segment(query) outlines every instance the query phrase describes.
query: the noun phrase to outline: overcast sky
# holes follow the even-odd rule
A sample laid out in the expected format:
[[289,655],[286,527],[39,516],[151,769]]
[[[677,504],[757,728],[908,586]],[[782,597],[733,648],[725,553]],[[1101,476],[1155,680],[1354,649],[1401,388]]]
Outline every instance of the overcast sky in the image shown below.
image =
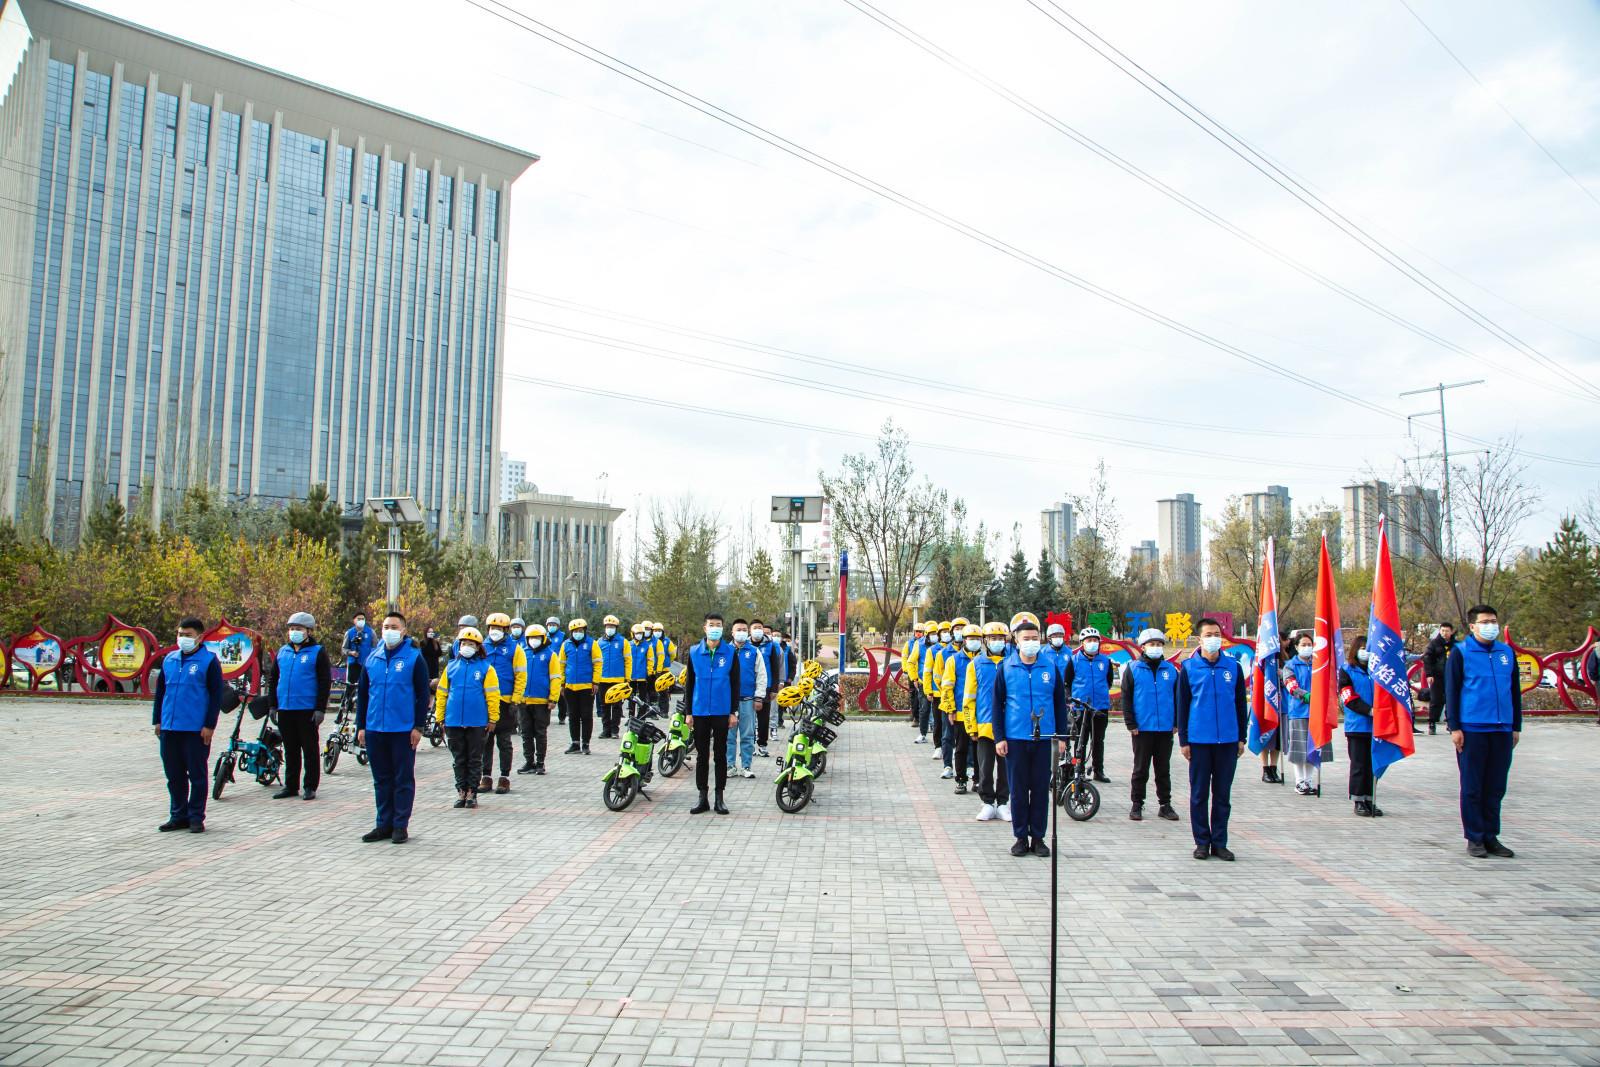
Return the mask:
[[[771,494],[807,491],[892,414],[916,441],[915,462],[994,529],[1020,523],[1024,549],[1037,553],[1039,509],[1085,485],[1094,461],[1106,459],[1128,542],[1156,537],[1156,498],[1192,490],[1214,517],[1227,496],[1285,483],[1298,504],[1339,500],[1340,486],[1410,450],[1405,423],[1268,372],[1134,315],[739,133],[456,0],[290,0],[267,8],[202,0],[95,0],[95,6],[149,26],[540,154],[513,192],[504,449],[525,460],[540,489],[620,503],[692,492],[738,524]],[[837,0],[781,3],[521,0],[514,6],[565,32],[1046,261],[1260,357],[1404,415],[1433,406],[1400,390],[1478,377],[1488,384],[1449,395],[1451,428],[1487,439],[1518,433],[1525,449],[1599,462],[1595,402],[1424,292],[1107,64],[1024,1],[879,0],[880,9],[1256,238],[1478,358],[1453,353],[1334,293],[1152,190]],[[1600,4],[1411,1],[1416,11],[1489,89],[1479,88],[1397,0],[1292,4],[1062,1],[1064,7],[1496,323],[1598,388],[1600,377]],[[1529,460],[1543,506],[1523,535],[1535,542],[1600,483],[1600,469]],[[556,388],[570,385],[806,424],[815,430],[761,425]],[[836,365],[749,351],[617,320],[620,314],[792,350]],[[673,357],[623,351],[548,332],[554,326],[673,350]],[[879,395],[861,399],[760,378],[759,372]],[[1501,103],[1589,190],[1588,195],[1508,119]],[[1073,409],[969,396],[968,386]],[[1417,422],[1424,452],[1437,448],[1437,420]]]

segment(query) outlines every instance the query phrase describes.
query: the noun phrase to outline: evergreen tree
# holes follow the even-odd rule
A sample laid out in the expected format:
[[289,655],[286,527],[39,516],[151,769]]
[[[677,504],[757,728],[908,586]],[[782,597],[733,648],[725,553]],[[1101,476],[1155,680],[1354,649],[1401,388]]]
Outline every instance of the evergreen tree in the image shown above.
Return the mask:
[[1032,602],[1034,586],[1024,552],[1019,547],[1014,551],[1001,575],[997,592],[989,602],[996,618],[1007,620],[1017,612],[1025,610],[1037,611]]
[[91,546],[109,548],[122,544],[126,535],[127,512],[116,496],[107,496],[98,508],[91,512],[86,520],[84,541]]
[[329,548],[337,546],[340,536],[340,510],[336,502],[330,499],[326,485],[319,483],[310,488],[304,501],[292,502],[287,508],[285,517],[290,530],[304,536],[307,540],[320,543]]
[[961,613],[962,609],[950,552],[942,547],[937,551],[928,589],[928,611],[940,621],[949,620]]
[[1575,518],[1569,516],[1562,519],[1555,536],[1534,560],[1525,609],[1517,620],[1516,633],[1519,644],[1549,650],[1574,647],[1600,613],[1600,555]]
[[1058,585],[1055,579],[1055,570],[1047,548],[1042,548],[1032,584],[1032,590],[1030,598],[1034,611],[1039,614],[1042,621],[1046,613],[1060,606],[1061,599]]
[[745,566],[741,591],[743,603],[748,603],[752,618],[760,618],[769,623],[776,625],[785,609],[788,597],[778,575],[771,555],[765,547],[756,547]]

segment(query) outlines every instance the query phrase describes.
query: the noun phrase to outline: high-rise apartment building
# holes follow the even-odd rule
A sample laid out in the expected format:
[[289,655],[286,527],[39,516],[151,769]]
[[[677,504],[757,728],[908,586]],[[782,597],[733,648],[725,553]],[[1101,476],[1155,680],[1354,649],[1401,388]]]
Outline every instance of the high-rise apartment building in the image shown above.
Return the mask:
[[617,562],[615,524],[624,510],[603,502],[577,500],[570,496],[541,493],[532,489],[499,506],[499,552],[501,559],[522,562],[528,586],[521,595],[526,599],[582,615],[586,604],[612,594],[612,575]]
[[1264,492],[1245,494],[1242,502],[1253,529],[1275,530],[1281,528],[1284,517],[1292,518],[1292,504],[1288,487],[1270,484]]
[[523,485],[527,483],[527,466],[525,461],[512,458],[507,452],[500,452],[500,490],[499,503],[505,503],[515,499]]
[[1067,559],[1071,544],[1076,535],[1076,519],[1073,506],[1070,502],[1059,501],[1041,511],[1041,544],[1056,570],[1056,577],[1060,578],[1061,570]]
[[1203,576],[1201,534],[1201,504],[1195,500],[1192,493],[1182,493],[1158,501],[1158,552],[1167,577],[1171,580],[1189,586],[1201,586]]
[[1439,491],[1414,485],[1401,487],[1391,499],[1393,529],[1391,533],[1391,549],[1396,557],[1419,562],[1433,551],[1444,550]]
[[1143,540],[1131,550],[1131,562],[1138,568],[1151,572],[1157,571],[1160,559],[1160,554],[1157,542],[1153,540]]
[[1347,568],[1363,568],[1373,566],[1377,555],[1379,517],[1389,515],[1391,486],[1381,479],[1343,487],[1342,534],[1343,566]]
[[188,486],[207,485],[239,499],[287,503],[320,482],[347,507],[372,495],[413,494],[436,530],[489,538],[495,519],[510,186],[537,157],[57,0],[6,0],[0,13],[0,268],[9,281],[0,295],[0,516],[17,517],[56,539],[76,539],[85,514],[110,495],[157,521]]

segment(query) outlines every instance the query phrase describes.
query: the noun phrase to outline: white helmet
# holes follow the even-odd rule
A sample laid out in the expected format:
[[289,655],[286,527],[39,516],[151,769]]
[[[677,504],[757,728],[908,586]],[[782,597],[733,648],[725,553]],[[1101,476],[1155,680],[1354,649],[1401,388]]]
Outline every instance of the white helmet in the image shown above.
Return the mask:
[[1101,634],[1095,627],[1086,627],[1079,633],[1079,640],[1082,641],[1090,639],[1101,639]]
[[1142,646],[1153,641],[1158,641],[1164,644],[1167,639],[1166,634],[1158,628],[1150,627],[1142,631],[1139,635],[1138,640],[1138,644]]

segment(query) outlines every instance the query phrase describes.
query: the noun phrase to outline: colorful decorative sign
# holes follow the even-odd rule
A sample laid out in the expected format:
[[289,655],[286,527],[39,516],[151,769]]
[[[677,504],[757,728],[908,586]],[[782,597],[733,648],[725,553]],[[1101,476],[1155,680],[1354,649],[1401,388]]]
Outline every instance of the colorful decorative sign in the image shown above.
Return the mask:
[[1138,611],[1136,612],[1129,612],[1125,614],[1126,626],[1125,634],[1134,639],[1145,629],[1151,627],[1152,614],[1147,611]]
[[1183,645],[1193,636],[1193,623],[1191,615],[1186,612],[1167,613],[1165,623],[1165,630],[1169,643],[1176,645]]
[[120,692],[127,683],[132,683],[136,692],[148,692],[148,674],[154,664],[158,641],[148,629],[126,623],[109,614],[97,633],[68,641],[66,652],[75,659],[78,669],[78,679],[86,688],[91,686],[91,679],[98,679],[103,690]]
[[30,689],[37,689],[45,679],[55,675],[63,660],[63,645],[58,637],[45,631],[36,624],[31,630],[11,640],[7,669],[9,673],[12,663],[21,665],[28,675]]
[[1104,636],[1110,635],[1113,631],[1112,615],[1109,611],[1091,612],[1087,617],[1087,626],[1094,628]]
[[258,651],[260,636],[252,631],[233,627],[224,618],[203,635],[202,639],[206,647],[216,655],[220,663],[224,679],[230,681],[246,673],[250,673],[253,680],[259,677]]

